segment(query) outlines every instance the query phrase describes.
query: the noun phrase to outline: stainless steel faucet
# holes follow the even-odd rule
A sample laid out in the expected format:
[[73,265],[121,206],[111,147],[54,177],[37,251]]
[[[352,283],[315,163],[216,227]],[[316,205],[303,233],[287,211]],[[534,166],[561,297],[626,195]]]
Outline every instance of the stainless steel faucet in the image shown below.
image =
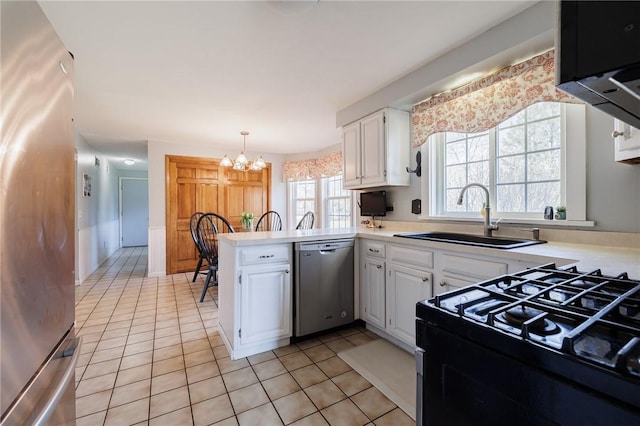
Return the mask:
[[471,183],[462,188],[460,192],[457,202],[458,205],[462,205],[464,194],[468,188],[472,187],[476,187],[480,188],[485,191],[486,196],[484,220],[484,236],[491,237],[493,230],[498,230],[499,228],[497,222],[495,224],[491,224],[490,213],[490,196],[489,191],[487,187],[481,184],[477,183]]

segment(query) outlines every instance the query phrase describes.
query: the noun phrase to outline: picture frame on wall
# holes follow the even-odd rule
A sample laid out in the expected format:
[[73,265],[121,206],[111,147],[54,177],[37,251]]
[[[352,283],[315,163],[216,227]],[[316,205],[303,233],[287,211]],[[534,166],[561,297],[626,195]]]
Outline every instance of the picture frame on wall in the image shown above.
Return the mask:
[[90,197],[91,195],[91,177],[89,174],[85,173],[83,175],[83,197]]

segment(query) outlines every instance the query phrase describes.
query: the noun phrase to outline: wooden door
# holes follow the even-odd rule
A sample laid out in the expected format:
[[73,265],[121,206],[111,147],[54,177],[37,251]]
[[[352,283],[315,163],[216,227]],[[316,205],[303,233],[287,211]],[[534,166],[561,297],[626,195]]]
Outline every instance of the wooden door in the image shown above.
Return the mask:
[[270,166],[260,171],[240,172],[219,167],[219,159],[177,156],[165,156],[166,192],[166,266],[167,274],[194,271],[198,260],[197,251],[190,232],[190,216],[196,212],[215,212],[229,219],[235,229],[241,229],[240,219],[242,211],[251,211],[258,215],[270,208]]

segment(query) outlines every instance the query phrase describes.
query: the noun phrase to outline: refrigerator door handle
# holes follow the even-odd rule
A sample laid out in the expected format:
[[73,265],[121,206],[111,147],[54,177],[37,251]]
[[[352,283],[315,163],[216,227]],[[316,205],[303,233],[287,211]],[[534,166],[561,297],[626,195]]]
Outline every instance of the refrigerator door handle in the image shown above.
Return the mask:
[[81,337],[76,337],[64,348],[59,351],[53,358],[72,357],[60,380],[47,398],[43,408],[37,415],[33,423],[33,424],[38,426],[45,425],[58,404],[62,398],[68,385],[75,376],[75,370],[80,354]]

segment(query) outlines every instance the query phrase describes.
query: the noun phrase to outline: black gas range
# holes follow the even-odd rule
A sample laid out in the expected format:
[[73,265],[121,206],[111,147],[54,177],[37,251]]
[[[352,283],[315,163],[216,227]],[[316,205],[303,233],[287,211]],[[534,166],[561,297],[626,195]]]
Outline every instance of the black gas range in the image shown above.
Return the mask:
[[443,294],[417,304],[416,313],[418,388],[418,425],[640,425],[640,281],[630,280],[627,275],[605,276],[599,271],[584,273],[575,268],[559,269],[552,264],[499,277]]

